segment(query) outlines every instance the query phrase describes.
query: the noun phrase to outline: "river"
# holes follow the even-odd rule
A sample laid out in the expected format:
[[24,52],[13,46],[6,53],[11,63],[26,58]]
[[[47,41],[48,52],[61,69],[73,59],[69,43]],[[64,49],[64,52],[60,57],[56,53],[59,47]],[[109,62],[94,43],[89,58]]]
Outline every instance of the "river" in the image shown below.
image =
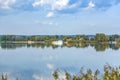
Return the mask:
[[7,74],[7,75],[10,79],[11,80],[16,80],[17,77],[20,80],[53,80],[52,73],[57,69],[61,70],[62,71],[67,71],[71,73],[71,74],[78,73],[81,67],[85,67],[85,69],[92,69],[93,71],[97,69],[101,70],[102,72],[104,64],[109,64],[112,66],[119,66],[120,64],[120,50],[114,50],[110,48],[108,48],[104,51],[96,51],[94,47],[88,46],[85,48],[67,47],[60,47],[58,46],[57,48],[47,47],[42,48],[40,47],[28,47],[23,45],[22,47],[12,48],[6,48],[0,47],[0,75],[8,73]]

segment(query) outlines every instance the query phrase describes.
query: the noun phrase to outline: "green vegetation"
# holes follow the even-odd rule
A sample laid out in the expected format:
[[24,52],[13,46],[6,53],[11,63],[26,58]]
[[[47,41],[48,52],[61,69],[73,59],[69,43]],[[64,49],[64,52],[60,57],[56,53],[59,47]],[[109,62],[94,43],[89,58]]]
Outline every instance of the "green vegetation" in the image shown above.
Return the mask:
[[[7,74],[2,74],[1,78],[0,79],[1,80],[12,80],[10,79],[9,79]],[[13,80],[20,80],[17,78],[15,79]]]
[[94,38],[95,41],[99,43],[104,42],[105,43],[109,42],[109,36],[107,36],[104,34],[96,34]]
[[114,35],[106,35],[102,33],[99,33],[95,35],[36,35],[30,36],[16,35],[1,35],[0,38],[0,42],[3,43],[15,43],[13,42],[20,43],[28,43],[28,41],[31,41],[37,43],[43,43],[47,42],[49,43],[53,41],[61,40],[68,43],[108,43],[112,42],[110,43],[115,42],[119,42],[120,40],[120,36],[116,34]]
[[21,42],[28,43],[28,41],[39,42],[37,41],[42,42],[44,41],[45,42],[57,40],[57,36],[46,36],[48,35],[40,36],[35,35],[37,36],[29,36],[15,35],[2,35],[0,38],[1,43],[12,43],[17,42],[15,43],[19,42],[23,43]]
[[[98,69],[95,71],[93,71],[90,69],[85,70],[84,67],[81,68],[79,72],[80,73],[72,74],[66,71],[61,71],[57,69],[58,70],[55,70],[51,76],[53,77],[53,80],[120,80],[120,67],[112,67],[108,64],[106,64],[103,69],[105,71],[99,71]],[[0,80],[10,80],[8,76],[6,75],[8,74],[2,74]],[[16,78],[16,80],[20,80],[22,79]]]
[[8,80],[8,78],[7,74],[3,75],[2,73],[2,76],[0,80]]
[[[41,47],[39,48],[52,47],[54,49],[60,47],[69,47],[84,48],[89,46],[93,47],[96,51],[104,51],[109,48],[116,50],[118,50],[120,47],[120,36],[115,34],[116,35],[106,35],[102,33],[99,33],[95,35],[37,35],[31,36],[15,35],[1,35],[0,38],[0,45],[2,49],[13,49],[21,47],[25,47],[25,46],[29,48],[30,47],[34,47],[38,48]],[[53,44],[54,41],[58,41],[60,40],[64,43],[60,45],[59,44],[57,45],[58,44]]]
[[60,73],[62,73],[58,70],[54,71],[53,76],[54,80],[120,80],[120,67],[111,67],[111,66],[107,64],[107,65],[104,66],[104,73],[102,74],[101,75],[99,70],[93,71],[90,69],[89,69],[85,71],[83,67],[81,69],[79,73],[77,74],[73,74],[71,75],[70,73],[66,72],[63,73],[64,77],[60,77]]

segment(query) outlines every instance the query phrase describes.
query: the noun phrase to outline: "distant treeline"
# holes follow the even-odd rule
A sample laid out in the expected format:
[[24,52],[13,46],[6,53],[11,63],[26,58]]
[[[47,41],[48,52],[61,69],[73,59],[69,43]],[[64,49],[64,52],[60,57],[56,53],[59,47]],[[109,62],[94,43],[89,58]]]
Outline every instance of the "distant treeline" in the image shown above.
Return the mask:
[[95,42],[99,43],[104,42],[102,43],[115,42],[120,43],[120,35],[115,34],[113,35],[106,35],[102,33],[99,33],[95,35],[35,35],[31,36],[21,35],[1,35],[0,37],[0,41],[4,43],[4,42],[8,42],[12,41],[10,42],[15,41],[38,41],[49,42],[53,41],[62,40],[65,42],[71,43],[76,42],[80,42],[84,43],[89,42]]
[[59,40],[63,40],[65,42],[72,43],[77,42],[80,43],[78,42],[84,43],[88,42],[93,43],[97,43],[95,42],[100,43],[106,43],[115,42],[120,43],[120,35],[115,34],[113,35],[107,35],[103,33],[98,33],[95,35],[35,35],[31,36],[21,35],[1,35],[0,38],[0,42],[3,43],[7,42],[20,41],[37,41],[50,42]]
[[[50,47],[54,49],[59,47],[63,48],[64,47],[72,48],[70,47],[81,48],[85,48],[89,46],[93,47],[96,51],[104,51],[109,48],[113,49],[114,50],[118,50],[120,47],[120,35],[114,34],[116,35],[106,35],[102,33],[98,33],[100,34],[92,35],[37,35],[31,36],[15,35],[1,35],[0,38],[0,47],[3,49],[14,49],[24,47],[30,48],[28,47],[42,48],[42,49]],[[56,45],[51,42],[55,41],[59,41],[59,40],[63,41],[63,44],[61,45]]]

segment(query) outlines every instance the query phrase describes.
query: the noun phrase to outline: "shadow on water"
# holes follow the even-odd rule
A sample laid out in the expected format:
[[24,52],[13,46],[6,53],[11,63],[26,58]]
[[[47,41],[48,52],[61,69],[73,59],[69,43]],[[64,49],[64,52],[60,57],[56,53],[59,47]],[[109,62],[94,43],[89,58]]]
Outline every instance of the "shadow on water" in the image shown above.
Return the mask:
[[59,47],[64,48],[65,47],[70,48],[74,47],[75,48],[84,48],[91,47],[95,49],[97,51],[104,51],[108,49],[119,50],[120,46],[120,45],[114,44],[107,44],[93,43],[88,43],[90,44],[86,43],[81,43],[83,44],[79,43],[72,43],[60,45],[46,44],[48,43],[44,44],[46,43],[42,44],[38,43],[40,44],[36,43],[32,44],[21,44],[13,43],[15,44],[11,43],[1,43],[0,45],[2,49],[13,49],[25,47],[30,48],[30,47],[35,48],[41,48],[42,49],[46,48],[50,48],[50,47],[54,49],[57,49]]

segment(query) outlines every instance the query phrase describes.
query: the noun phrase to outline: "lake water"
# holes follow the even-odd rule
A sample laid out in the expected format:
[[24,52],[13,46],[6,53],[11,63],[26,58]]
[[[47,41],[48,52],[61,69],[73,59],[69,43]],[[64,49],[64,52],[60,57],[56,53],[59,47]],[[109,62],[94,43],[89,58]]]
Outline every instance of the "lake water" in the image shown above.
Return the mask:
[[110,48],[109,48],[104,51],[97,51],[92,47],[89,46],[85,48],[80,48],[72,47],[70,48],[66,47],[60,48],[62,47],[58,47],[54,49],[51,47],[45,47],[44,49],[39,47],[28,47],[25,46],[21,47],[9,49],[10,48],[4,48],[0,47],[0,75],[2,75],[2,73],[7,73],[7,74],[10,79],[11,80],[15,80],[15,78],[18,78],[20,80],[53,80],[52,75],[53,72],[57,69],[59,69],[63,71],[67,71],[71,73],[71,74],[76,73],[78,73],[81,67],[85,67],[87,69],[89,68],[93,70],[100,69],[98,70],[103,70],[103,66],[107,63],[111,65],[112,66],[119,66],[120,64],[120,50],[114,50]]

